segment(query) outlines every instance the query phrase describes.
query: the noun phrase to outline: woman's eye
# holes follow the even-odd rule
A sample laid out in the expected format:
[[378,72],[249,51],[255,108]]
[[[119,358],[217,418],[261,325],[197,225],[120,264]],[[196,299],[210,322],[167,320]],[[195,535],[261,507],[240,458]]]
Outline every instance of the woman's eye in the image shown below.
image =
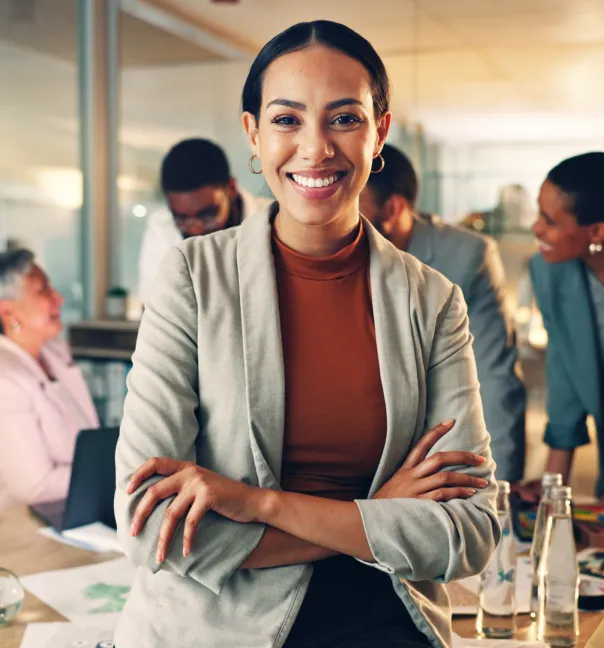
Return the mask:
[[281,116],[273,119],[271,123],[282,126],[290,126],[297,125],[298,121],[295,117],[291,116]]
[[358,123],[360,123],[360,119],[354,115],[350,114],[343,114],[337,116],[333,121],[334,124],[340,126],[346,126]]

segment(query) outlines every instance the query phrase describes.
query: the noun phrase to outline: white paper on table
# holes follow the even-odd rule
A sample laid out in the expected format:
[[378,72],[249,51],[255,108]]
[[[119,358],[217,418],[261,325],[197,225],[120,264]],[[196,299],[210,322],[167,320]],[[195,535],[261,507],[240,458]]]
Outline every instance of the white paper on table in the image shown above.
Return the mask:
[[547,648],[547,644],[536,642],[511,639],[504,640],[500,639],[467,639],[454,634],[453,637],[453,648]]
[[66,545],[100,553],[107,552],[116,552],[123,553],[117,537],[117,531],[99,522],[64,531],[62,534],[51,527],[45,527],[38,530],[41,535]]
[[95,552],[101,553],[101,551],[96,547],[72,540],[66,538],[52,527],[44,527],[38,529],[38,533],[43,536],[64,545]]
[[[516,608],[518,613],[523,614],[530,612],[530,603],[532,576],[530,558],[526,557],[517,557],[517,563],[515,580],[516,590]],[[459,585],[472,594],[478,597],[480,584],[480,576],[472,576],[472,577],[456,581],[455,584]],[[455,605],[455,596],[452,596],[452,615],[467,616],[475,615],[477,612],[477,604],[469,605]],[[481,643],[482,648],[488,648]]]
[[103,551],[124,553],[118,540],[117,531],[100,522],[97,522],[68,530],[63,531],[62,536],[70,540],[98,548],[99,551]]
[[113,640],[114,628],[107,626],[98,626],[84,627],[69,623],[36,623],[27,625],[20,648],[75,648],[114,648]]
[[22,577],[21,582],[26,589],[74,623],[84,626],[99,625],[115,625],[134,581],[135,567],[125,558],[118,559],[82,567],[53,571]]

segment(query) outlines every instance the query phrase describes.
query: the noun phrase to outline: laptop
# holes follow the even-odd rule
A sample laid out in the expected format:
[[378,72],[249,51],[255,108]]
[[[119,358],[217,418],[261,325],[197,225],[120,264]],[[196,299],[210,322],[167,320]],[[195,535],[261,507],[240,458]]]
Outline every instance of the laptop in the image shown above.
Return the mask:
[[115,453],[119,432],[118,428],[85,429],[79,432],[76,442],[68,495],[66,500],[43,502],[30,506],[31,511],[43,521],[59,531],[70,529],[96,522],[101,522],[115,530],[116,526],[113,505],[115,489]]

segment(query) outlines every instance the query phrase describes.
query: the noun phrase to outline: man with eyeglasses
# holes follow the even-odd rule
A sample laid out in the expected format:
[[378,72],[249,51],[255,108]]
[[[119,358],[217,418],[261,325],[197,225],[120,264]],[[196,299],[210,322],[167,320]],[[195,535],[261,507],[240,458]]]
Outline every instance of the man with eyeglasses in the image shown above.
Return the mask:
[[147,300],[160,263],[170,247],[177,245],[184,239],[207,234],[239,225],[243,219],[262,209],[270,201],[256,198],[237,186],[235,179],[231,175],[229,164],[223,149],[209,140],[196,138],[181,141],[172,148],[163,159],[161,170],[161,186],[169,210],[160,210],[150,215],[144,232],[139,261],[139,278],[138,297],[144,304]]

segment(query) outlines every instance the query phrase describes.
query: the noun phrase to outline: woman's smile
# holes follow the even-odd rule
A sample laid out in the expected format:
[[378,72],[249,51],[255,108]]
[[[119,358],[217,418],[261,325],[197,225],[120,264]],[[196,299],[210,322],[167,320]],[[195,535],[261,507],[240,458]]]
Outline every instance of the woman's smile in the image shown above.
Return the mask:
[[340,188],[344,179],[348,175],[348,171],[328,170],[323,171],[301,171],[294,173],[285,173],[295,191],[301,196],[308,200],[324,200],[334,195]]

